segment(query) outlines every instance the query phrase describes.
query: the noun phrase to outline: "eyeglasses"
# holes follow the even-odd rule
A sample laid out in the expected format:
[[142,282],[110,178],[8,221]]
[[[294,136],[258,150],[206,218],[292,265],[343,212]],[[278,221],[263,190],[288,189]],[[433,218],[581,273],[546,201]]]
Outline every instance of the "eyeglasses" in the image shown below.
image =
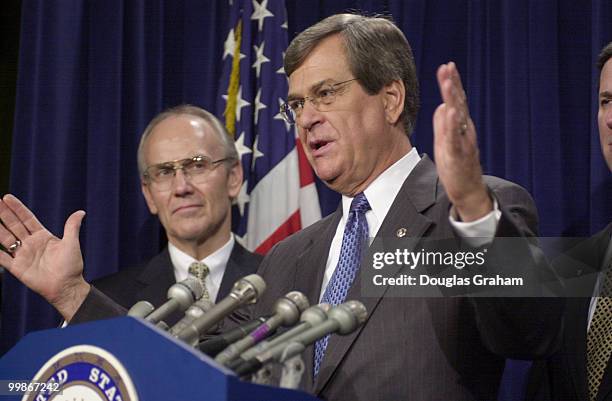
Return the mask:
[[214,169],[221,163],[232,158],[225,158],[214,161],[207,156],[199,155],[193,156],[195,157],[157,164],[147,167],[143,175],[145,179],[149,180],[155,184],[155,188],[159,190],[168,190],[171,186],[177,170],[182,170],[185,177],[194,183],[203,183],[206,179],[207,173]]
[[310,101],[314,108],[319,111],[328,111],[331,109],[326,106],[330,106],[336,99],[337,95],[341,94],[341,85],[349,83],[358,79],[359,78],[354,78],[338,83],[325,85],[321,87],[311,96],[307,96],[303,98],[290,100],[281,105],[280,110],[282,116],[286,122],[292,125],[295,124],[305,105],[306,101]]

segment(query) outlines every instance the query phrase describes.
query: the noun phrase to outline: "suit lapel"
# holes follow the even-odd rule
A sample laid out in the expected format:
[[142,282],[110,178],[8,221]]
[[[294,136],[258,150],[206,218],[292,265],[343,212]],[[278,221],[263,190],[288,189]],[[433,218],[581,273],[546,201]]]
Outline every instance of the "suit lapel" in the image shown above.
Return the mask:
[[156,256],[150,261],[137,278],[144,286],[136,295],[138,300],[147,300],[157,307],[164,303],[167,299],[167,292],[169,287],[177,282],[174,274],[174,270],[167,247],[162,252]]
[[236,281],[245,276],[255,272],[258,264],[261,258],[249,253],[246,249],[237,242],[235,242],[226,267],[215,302],[218,302],[227,296]]
[[[374,241],[386,238],[396,238],[396,231],[402,228],[406,229],[406,238],[421,238],[433,223],[433,221],[421,213],[435,203],[437,187],[437,174],[434,165],[425,154],[424,156],[407,178],[394,201],[381,226]],[[347,336],[331,335],[319,373],[314,384],[315,395],[319,393],[330,379],[355,340],[367,324],[367,320],[362,326]],[[377,297],[364,297],[361,293],[361,274],[358,274],[347,295],[347,300],[359,300],[365,305],[368,311],[368,319],[372,316],[388,288],[384,288]],[[407,249],[411,250],[418,242],[413,240]],[[398,267],[395,271],[389,270],[390,277],[399,271]],[[312,358],[312,352],[308,354]],[[309,368],[312,369],[312,361]]]
[[[332,240],[337,228],[338,223],[342,215],[341,205],[335,212],[326,218],[328,220],[318,236],[312,237],[298,255],[297,259],[295,281],[292,288],[306,295],[311,305],[315,305],[319,303],[322,282]],[[310,345],[304,353],[305,373],[306,380],[305,385],[307,389],[312,390],[313,382],[314,349]]]

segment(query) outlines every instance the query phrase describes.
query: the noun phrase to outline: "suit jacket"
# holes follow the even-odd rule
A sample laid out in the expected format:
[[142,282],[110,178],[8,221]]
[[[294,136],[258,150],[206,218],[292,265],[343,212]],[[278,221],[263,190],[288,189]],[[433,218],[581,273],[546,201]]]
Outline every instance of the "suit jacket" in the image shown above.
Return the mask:
[[[167,247],[161,253],[157,255],[145,265],[130,269],[125,269],[113,275],[94,281],[92,291],[71,322],[75,323],[123,315],[132,305],[141,300],[148,301],[157,307],[166,302],[168,288],[176,282],[173,267]],[[227,264],[217,296],[216,302],[228,295],[234,283],[240,278],[249,274],[255,273],[263,257],[250,252],[243,247],[236,241]],[[165,321],[170,325],[174,324],[182,317],[182,313],[174,313]]]
[[[555,301],[527,299],[439,298],[363,297],[358,277],[349,290],[347,299],[358,299],[366,305],[370,316],[362,327],[347,336],[332,335],[318,377],[313,378],[313,346],[307,347],[304,356],[306,368],[302,388],[324,399],[337,401],[374,400],[492,400],[496,398],[505,357],[524,358],[544,356],[551,352],[557,343],[562,305]],[[250,313],[256,317],[269,313],[275,300],[290,290],[299,290],[307,295],[311,304],[318,303],[323,276],[331,242],[342,214],[338,211],[277,244],[266,256],[259,271],[268,285],[266,292]],[[407,178],[379,230],[377,237],[394,238],[398,228],[405,228],[408,236],[422,238],[451,238],[455,235],[448,219],[450,204],[439,181],[434,164],[425,155]],[[496,236],[534,236],[537,219],[532,200],[526,191],[516,185],[494,177],[485,177],[486,183],[498,201],[502,212]]]
[[[570,250],[565,257],[558,258],[553,265],[558,274],[566,284],[568,295],[574,298],[568,298],[564,318],[563,338],[560,350],[547,360],[534,362],[530,373],[527,400],[579,401],[588,400],[587,354],[586,350],[588,319],[591,298],[594,293],[597,277],[601,270],[612,232],[612,223],[602,231]],[[612,359],[609,361],[598,392],[597,401],[612,401]],[[583,297],[574,297],[579,294]]]

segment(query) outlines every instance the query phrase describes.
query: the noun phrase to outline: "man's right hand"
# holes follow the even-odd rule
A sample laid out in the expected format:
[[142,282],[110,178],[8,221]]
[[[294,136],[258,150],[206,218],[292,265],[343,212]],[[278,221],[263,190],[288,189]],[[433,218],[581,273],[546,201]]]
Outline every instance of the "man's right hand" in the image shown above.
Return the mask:
[[85,212],[81,210],[75,212],[66,220],[63,238],[59,239],[47,230],[30,210],[16,197],[10,194],[4,196],[0,203],[0,244],[9,251],[13,245],[14,250],[8,253],[0,251],[0,264],[25,285],[42,296],[56,308],[68,322],[72,318],[90,291],[90,286],[83,277],[83,262],[79,241],[79,231]]

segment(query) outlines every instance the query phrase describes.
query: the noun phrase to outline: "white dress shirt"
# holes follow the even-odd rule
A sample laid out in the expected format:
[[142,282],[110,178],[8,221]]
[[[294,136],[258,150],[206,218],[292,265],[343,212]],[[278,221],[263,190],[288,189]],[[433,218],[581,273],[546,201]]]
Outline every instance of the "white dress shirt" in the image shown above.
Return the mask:
[[205,258],[199,261],[190,256],[179,249],[171,243],[167,244],[170,256],[174,269],[176,281],[179,282],[185,279],[189,276],[188,270],[190,265],[194,262],[201,262],[209,267],[209,274],[205,281],[206,287],[210,296],[210,301],[215,302],[225,270],[228,261],[235,242],[234,236],[231,234],[229,240],[220,248]]
[[[421,159],[416,148],[414,147],[409,152],[378,176],[364,191],[371,208],[365,215],[368,225],[370,239],[375,237],[390,208],[406,179]],[[465,238],[474,237],[475,241],[467,242],[473,246],[481,246],[489,242],[493,239],[501,215],[496,199],[494,205],[494,210],[480,219],[473,222],[458,222],[449,214],[449,220],[458,234]],[[344,231],[353,198],[342,195],[342,215],[331,243],[321,288],[320,299],[322,298],[325,290],[338,264]]]

